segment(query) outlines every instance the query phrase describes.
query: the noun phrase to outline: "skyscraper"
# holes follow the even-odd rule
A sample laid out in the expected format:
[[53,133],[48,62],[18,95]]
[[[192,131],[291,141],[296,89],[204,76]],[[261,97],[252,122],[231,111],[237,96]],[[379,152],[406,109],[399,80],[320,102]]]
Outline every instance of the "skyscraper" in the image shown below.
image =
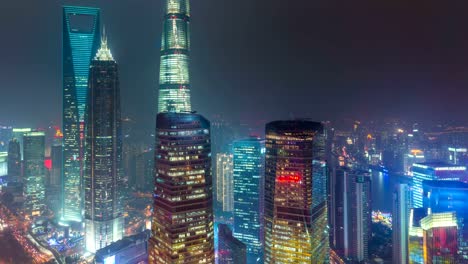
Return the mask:
[[8,145],[8,175],[9,181],[19,182],[21,179],[21,154],[19,141],[16,139],[11,139]]
[[9,142],[12,138],[13,137],[12,128],[11,126],[6,126],[0,125],[0,152],[4,152],[8,151],[8,146]]
[[468,262],[468,184],[466,183],[455,181],[423,181],[423,202],[424,208],[429,214],[434,213],[439,213],[454,212],[456,213],[458,229],[458,249],[459,261],[463,263]]
[[157,114],[157,141],[155,151],[155,175],[154,204],[152,230],[152,236],[150,242],[150,253],[149,262],[155,264],[214,263],[214,246],[212,182],[211,169],[210,128],[209,121],[197,114],[168,112]]
[[218,229],[218,240],[219,238],[218,247],[218,264],[247,264],[246,250],[247,251],[246,245],[239,240],[234,237],[231,230],[230,230],[228,225],[224,224],[219,224]]
[[30,132],[25,134],[23,139],[24,149],[24,184],[25,202],[24,206],[26,215],[30,217],[39,216],[43,213],[45,204],[45,169],[44,165],[45,153],[45,132]]
[[371,237],[371,188],[370,177],[366,171],[353,170],[343,167],[335,170],[332,180],[332,219],[331,223],[333,235],[332,245],[334,252],[348,261],[353,261],[359,263],[367,260],[369,255],[368,251],[369,241]]
[[419,208],[423,207],[423,181],[428,180],[451,180],[468,181],[468,175],[466,166],[452,165],[441,162],[427,162],[425,163],[419,163],[413,164],[413,177],[412,206],[415,208]]
[[349,218],[348,222],[349,230],[349,242],[347,250],[347,257],[359,262],[367,261],[369,257],[369,244],[372,233],[371,229],[372,221],[371,194],[371,179],[367,172],[361,171],[353,173],[349,179],[349,189],[350,199],[348,199],[349,205]]
[[396,263],[409,263],[409,229],[410,203],[411,195],[409,187],[407,184],[400,184],[399,182],[396,186],[393,196],[393,215],[392,220],[393,250],[393,261]]
[[24,149],[23,146],[24,146],[23,142],[23,138],[25,134],[33,131],[32,128],[13,128],[12,132],[13,134],[13,138],[15,138],[19,141],[20,147],[21,156],[21,160],[23,160],[24,153],[23,150]]
[[85,122],[85,111],[87,99],[89,70],[91,59],[96,53],[99,43],[99,9],[95,8],[68,6],[63,7],[63,172],[63,202],[62,206],[63,210],[62,217],[64,221],[75,221],[80,222],[82,219],[82,204],[81,181],[83,165],[83,153]]
[[458,246],[457,242],[458,234],[457,218],[455,212],[447,212],[443,213],[436,213],[430,214],[421,220],[421,226],[423,230],[423,249],[424,263],[432,264],[433,263],[465,263],[463,262],[458,262],[458,254],[457,256]]
[[123,216],[123,202],[122,191],[123,185],[121,172],[122,158],[122,138],[121,127],[120,94],[118,68],[107,45],[107,37],[103,35],[100,48],[91,64],[89,79],[89,93],[86,114],[86,125],[85,165],[84,180],[85,204],[85,230],[86,250],[94,252],[122,238],[124,229]]
[[149,264],[214,263],[213,190],[211,168],[211,157],[210,122],[202,116],[191,112],[189,88],[188,67],[189,33],[188,29],[190,12],[189,0],[168,0],[164,1],[165,13],[164,27],[162,41],[158,114],[156,120],[155,175],[154,202],[152,232],[150,242]]
[[164,0],[165,6],[164,21],[161,45],[160,71],[159,84],[158,112],[165,112],[173,109],[176,112],[191,112],[190,92],[189,56],[190,48],[190,4],[189,0]]
[[314,139],[324,131],[320,123],[303,120],[293,121],[275,121],[266,125],[265,191],[265,263],[323,263],[329,260],[316,259],[312,260],[313,248],[313,235],[321,232],[323,236],[329,237],[323,230],[315,230],[313,222],[313,208],[315,203],[313,199],[313,164],[315,147],[314,146]]
[[233,172],[234,184],[234,236],[247,246],[247,257],[248,263],[263,263],[263,210],[264,176],[264,140],[253,137],[241,140],[238,140],[233,143],[233,150],[234,168]]
[[216,191],[217,195],[216,195],[218,203],[222,204],[221,205],[222,212],[232,212],[233,210],[234,197],[233,188],[234,183],[233,180],[233,154],[219,153],[216,156],[216,185],[217,183]]

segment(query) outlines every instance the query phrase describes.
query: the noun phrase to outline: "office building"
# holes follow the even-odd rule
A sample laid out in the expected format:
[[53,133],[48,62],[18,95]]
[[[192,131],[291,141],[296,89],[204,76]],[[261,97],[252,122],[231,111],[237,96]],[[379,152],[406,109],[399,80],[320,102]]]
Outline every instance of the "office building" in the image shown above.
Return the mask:
[[158,112],[172,111],[179,112],[191,112],[190,91],[189,60],[190,44],[190,4],[189,0],[165,0],[164,3],[165,10],[161,46],[158,107]]
[[395,185],[395,190],[393,194],[393,207],[392,222],[393,250],[393,261],[396,263],[409,263],[409,231],[410,203],[411,195],[410,188],[407,184],[403,184],[399,183]]
[[214,263],[213,197],[211,167],[210,132],[210,122],[198,114],[169,112],[157,114],[157,124],[155,157],[155,179],[152,236],[150,240],[150,252],[149,263],[158,264],[193,263]]
[[[323,126],[319,123],[303,120],[281,121],[272,122],[266,125],[265,189],[265,252],[264,257],[265,263],[312,263],[313,242],[311,236],[320,233],[328,238],[328,234],[320,230],[313,229],[313,190],[313,181],[314,141],[317,136],[323,133]],[[315,263],[324,263],[330,260],[317,259]]]
[[460,261],[468,262],[468,184],[466,183],[455,181],[423,181],[423,204],[425,209],[431,213],[437,213],[454,212],[456,213],[458,229],[458,254]]
[[99,45],[99,13],[99,9],[95,8],[71,6],[63,6],[63,13],[63,128],[63,185],[62,220],[66,222],[70,221],[77,222],[82,222],[82,194],[81,184],[83,171],[85,127],[85,112],[88,95],[88,80],[91,60],[96,53]]
[[122,175],[122,142],[120,96],[118,65],[114,60],[108,47],[107,38],[104,34],[101,40],[101,46],[91,64],[89,79],[89,94],[86,112],[86,122],[87,126],[86,133],[84,185],[85,201],[85,243],[87,251],[94,252],[115,242],[122,239],[124,231],[123,207],[123,191],[125,187]]
[[430,214],[421,220],[421,227],[423,231],[423,249],[424,263],[432,264],[433,263],[444,263],[455,264],[459,263],[457,254],[458,248],[457,242],[458,236],[458,229],[456,213],[454,212],[447,212],[443,213],[436,213]]
[[23,138],[24,150],[24,189],[25,199],[24,208],[26,217],[32,218],[37,216],[41,216],[45,208],[45,181],[46,179],[44,163],[45,155],[45,132],[30,132],[25,134]]
[[0,152],[7,152],[8,150],[8,146],[10,141],[13,137],[12,128],[11,126],[6,126],[0,125]]
[[404,173],[407,175],[412,175],[411,169],[414,163],[421,163],[425,162],[425,158],[424,153],[422,150],[418,149],[411,149],[408,154],[405,155],[403,160],[404,162]]
[[448,164],[441,162],[427,162],[425,163],[419,163],[413,164],[412,170],[413,172],[413,189],[412,193],[413,207],[415,208],[419,208],[423,207],[423,184],[422,184],[424,180],[444,180],[461,181],[466,182],[468,178],[467,170],[465,166],[453,165]]
[[0,176],[3,180],[8,174],[8,152],[0,152]]
[[223,224],[219,224],[218,227],[218,255],[217,253],[218,260],[217,264],[247,264],[247,249],[246,245],[239,240],[234,237],[231,230],[227,225]]
[[218,153],[216,156],[216,190],[217,202],[221,205],[220,208],[224,212],[232,212],[234,207],[234,192],[233,187],[234,183],[233,178],[233,155],[225,153]]
[[13,136],[12,139],[17,139],[20,145],[21,159],[22,161],[23,159],[23,148],[24,150],[23,138],[25,134],[33,131],[33,129],[31,128],[13,128],[12,132]]
[[22,172],[21,167],[21,150],[19,141],[16,139],[11,139],[8,145],[8,170],[9,180],[12,181],[17,182],[21,181]]
[[264,176],[264,157],[265,153],[264,140],[254,137],[250,138],[234,141],[233,146],[233,156],[234,202],[234,223],[233,232],[234,236],[247,246],[247,255],[248,263],[263,263],[263,214]]
[[448,148],[449,156],[448,161],[450,164],[457,165],[461,162],[465,163],[467,159],[467,148],[454,147],[450,147]]
[[164,23],[161,50],[158,114],[156,120],[155,175],[153,219],[149,253],[149,263],[153,264],[200,263],[215,263],[214,251],[213,188],[211,169],[211,159],[210,122],[202,116],[191,111],[188,63],[188,52],[190,48],[189,32],[190,10],[189,0],[164,0]]

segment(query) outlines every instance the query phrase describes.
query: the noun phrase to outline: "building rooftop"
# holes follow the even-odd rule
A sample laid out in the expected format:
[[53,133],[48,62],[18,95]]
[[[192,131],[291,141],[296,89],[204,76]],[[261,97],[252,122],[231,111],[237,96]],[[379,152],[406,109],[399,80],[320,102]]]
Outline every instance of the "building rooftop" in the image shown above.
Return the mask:
[[149,239],[150,235],[150,231],[149,230],[145,230],[145,231],[135,235],[127,237],[115,242],[108,246],[101,249],[96,252],[96,258],[103,259],[104,259],[108,256],[110,256],[114,255],[120,251],[132,245],[134,245],[141,241],[145,241]]
[[468,184],[460,181],[434,180],[432,181],[423,181],[423,185],[432,187],[445,188],[451,188],[464,189],[468,189]]
[[437,171],[437,168],[451,168],[451,170],[466,170],[466,168],[467,167],[458,165],[450,164],[445,162],[439,161],[433,161],[431,162],[425,162],[417,163],[413,164],[413,167],[417,167],[427,169],[436,169]]

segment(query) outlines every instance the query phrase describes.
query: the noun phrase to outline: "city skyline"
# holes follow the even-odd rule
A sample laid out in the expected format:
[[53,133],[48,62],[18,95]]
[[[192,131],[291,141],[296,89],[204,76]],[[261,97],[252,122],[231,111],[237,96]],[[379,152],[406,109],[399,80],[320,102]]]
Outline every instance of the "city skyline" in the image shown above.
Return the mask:
[[[468,40],[462,26],[466,19],[459,13],[466,4],[435,6],[430,3],[420,11],[416,3],[404,4],[399,1],[383,4],[366,2],[367,8],[337,5],[334,1],[323,3],[298,2],[301,6],[292,18],[289,14],[294,11],[279,1],[238,1],[234,3],[219,3],[213,0],[204,0],[193,7],[198,22],[192,29],[192,63],[198,66],[191,69],[193,86],[197,91],[193,97],[193,108],[209,117],[214,113],[223,113],[230,121],[249,118],[265,120],[309,116],[317,120],[337,119],[344,117],[367,119],[382,117],[425,118],[428,111],[433,118],[427,122],[448,120],[468,121],[463,115],[457,114],[456,109],[467,97],[462,87],[468,85],[460,73],[464,72],[463,59],[468,57],[466,48]],[[127,99],[123,104],[123,114],[134,119],[143,130],[150,132],[155,128],[148,123],[155,118],[157,94],[156,90],[162,15],[160,1],[142,3],[121,1],[97,4],[92,1],[71,1],[43,3],[29,2],[30,9],[24,10],[24,1],[14,1],[5,4],[6,16],[0,18],[3,25],[15,25],[3,28],[8,35],[15,36],[2,46],[4,60],[0,64],[0,69],[8,75],[0,76],[0,81],[4,86],[14,88],[9,92],[14,100],[0,99],[0,104],[13,116],[0,113],[0,123],[14,123],[18,126],[46,126],[51,120],[60,124],[60,51],[60,20],[62,4],[97,6],[101,8],[105,23],[117,25],[109,29],[109,37],[114,40],[112,48],[117,59],[126,66],[122,68],[122,94]],[[31,98],[42,99],[37,101],[26,99],[23,111],[13,111],[15,101],[26,91],[31,92]],[[270,22],[250,23],[260,6]],[[289,90],[285,107],[277,110],[274,106],[285,90]],[[258,110],[256,97],[266,95],[272,100],[265,100],[263,110]],[[235,23],[236,13],[245,13],[247,20]],[[33,27],[38,30],[27,34],[14,34],[15,28],[24,32]],[[223,15],[206,15],[212,8],[222,11]],[[319,109],[328,103],[336,107],[326,112]],[[444,13],[452,13],[451,20],[438,20]],[[30,78],[20,78],[13,69],[19,69]],[[119,18],[135,16],[136,11],[141,13],[134,21]],[[210,102],[206,100],[208,93],[221,102]],[[25,112],[34,110],[37,116],[33,119]],[[47,20],[33,21],[47,13]],[[309,98],[321,98],[314,104],[310,104]],[[375,25],[363,25],[366,20],[373,20]],[[399,102],[398,108],[388,104],[395,101]],[[37,48],[43,51],[39,54],[30,53]],[[422,29],[428,27],[432,28],[433,34]],[[380,96],[385,96],[386,100],[379,100]],[[302,23],[311,18],[311,23]]]
[[[26,17],[11,36],[13,45],[0,62],[0,80],[15,80],[0,96],[0,186],[0,245],[0,263],[115,264],[312,264],[343,264],[372,263],[393,264],[468,263],[468,120],[461,109],[466,100],[463,60],[467,48],[459,49],[452,43],[455,36],[461,39],[462,5],[438,7],[432,4],[376,3],[366,0],[358,4],[297,0],[293,4],[278,0],[198,1],[180,0],[93,2],[89,0],[66,0],[59,3],[29,4],[27,9],[10,2],[6,7],[23,11],[12,17],[7,9],[6,20]],[[28,63],[44,56],[35,73],[54,72],[40,76],[50,81],[59,76],[60,90],[31,78]],[[47,15],[25,30],[32,19]],[[13,61],[9,61],[17,51],[24,51]],[[16,42],[36,36],[34,42]],[[28,90],[16,88],[30,82]],[[45,30],[42,23],[55,24]],[[48,50],[59,43],[53,54]],[[49,45],[40,44],[46,37]]]

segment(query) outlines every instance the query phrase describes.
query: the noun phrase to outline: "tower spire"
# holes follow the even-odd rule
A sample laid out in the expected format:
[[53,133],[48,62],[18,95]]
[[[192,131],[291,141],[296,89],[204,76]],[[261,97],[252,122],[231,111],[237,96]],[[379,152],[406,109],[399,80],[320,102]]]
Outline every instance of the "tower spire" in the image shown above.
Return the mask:
[[165,0],[165,12],[161,48],[158,107],[158,113],[165,112],[191,112],[190,91],[189,57],[190,47],[190,32],[189,28],[190,14],[190,7],[189,0]]
[[108,44],[105,26],[104,24],[103,27],[101,37],[101,46],[98,51],[95,57],[95,60],[104,61],[114,61],[113,57],[109,48],[108,49]]

